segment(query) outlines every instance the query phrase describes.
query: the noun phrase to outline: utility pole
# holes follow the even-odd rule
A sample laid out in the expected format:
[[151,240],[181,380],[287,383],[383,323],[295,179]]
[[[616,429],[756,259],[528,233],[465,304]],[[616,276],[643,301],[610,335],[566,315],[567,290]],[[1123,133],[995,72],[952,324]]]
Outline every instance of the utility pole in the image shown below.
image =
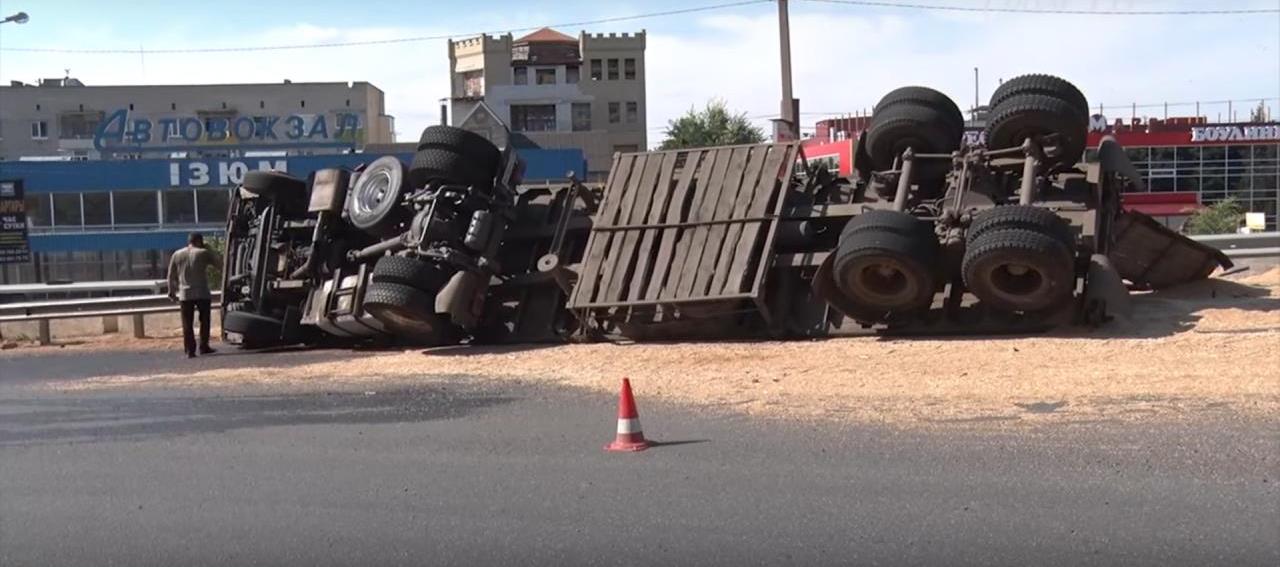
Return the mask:
[[788,0],[777,0],[780,35],[780,49],[782,92],[780,120],[775,123],[775,140],[799,140],[798,108],[792,93],[792,82],[788,9]]
[[978,108],[980,104],[979,99],[979,68],[974,66],[974,101],[973,110],[971,114],[971,118],[975,124],[977,123]]

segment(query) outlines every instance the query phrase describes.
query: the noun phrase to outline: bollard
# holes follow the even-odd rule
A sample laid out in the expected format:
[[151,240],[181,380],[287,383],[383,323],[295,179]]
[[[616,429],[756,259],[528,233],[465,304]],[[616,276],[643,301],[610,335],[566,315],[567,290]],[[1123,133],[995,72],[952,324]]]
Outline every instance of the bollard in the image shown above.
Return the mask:
[[117,333],[119,330],[119,320],[117,316],[105,316],[102,318],[103,334]]
[[39,345],[46,346],[51,344],[51,334],[50,321],[47,319],[43,319],[38,322]]
[[145,338],[144,319],[144,314],[132,314],[133,334],[134,338]]

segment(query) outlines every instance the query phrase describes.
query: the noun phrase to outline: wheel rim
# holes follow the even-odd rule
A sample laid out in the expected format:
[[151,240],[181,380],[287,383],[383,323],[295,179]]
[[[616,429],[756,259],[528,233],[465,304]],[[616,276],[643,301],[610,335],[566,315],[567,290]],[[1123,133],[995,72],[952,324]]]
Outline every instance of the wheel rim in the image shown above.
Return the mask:
[[1035,310],[1047,307],[1053,300],[1053,289],[1042,267],[1025,261],[1010,261],[992,265],[986,272],[986,280],[989,284],[990,292],[1003,302],[1020,307],[1025,310]]
[[432,321],[390,306],[369,305],[366,309],[374,313],[375,317],[396,330],[416,336],[431,336],[435,331],[435,326]]
[[901,259],[890,256],[878,256],[863,259],[852,266],[845,280],[846,291],[856,300],[867,305],[887,309],[909,307],[920,294],[920,282],[914,271]]
[[369,216],[384,208],[395,192],[391,172],[385,169],[379,169],[371,172],[367,172],[361,179],[360,189],[355,196],[355,212],[361,216]]

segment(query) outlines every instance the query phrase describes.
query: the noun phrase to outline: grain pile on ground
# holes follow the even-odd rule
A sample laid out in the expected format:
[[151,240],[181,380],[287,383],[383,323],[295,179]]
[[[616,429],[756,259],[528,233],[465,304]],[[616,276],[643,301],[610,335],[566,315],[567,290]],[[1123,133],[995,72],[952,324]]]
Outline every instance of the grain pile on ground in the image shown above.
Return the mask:
[[171,374],[103,377],[73,387],[106,388],[157,382],[205,386],[256,383],[320,386],[336,383],[426,382],[466,376],[474,380],[517,380],[609,391],[615,390],[621,377],[630,376],[640,396],[756,414],[897,423],[944,421],[1089,421],[1105,419],[1177,418],[1184,415],[1216,415],[1274,419],[1280,414],[1280,268],[1234,281],[1214,279],[1170,291],[1137,295],[1134,320],[1094,331],[1072,330],[1040,336],[888,339],[868,337],[814,341],[651,344],[592,344],[551,346],[452,348],[365,354],[347,360],[278,368],[254,368],[270,359],[270,354],[242,357],[244,366],[203,369],[199,364]]

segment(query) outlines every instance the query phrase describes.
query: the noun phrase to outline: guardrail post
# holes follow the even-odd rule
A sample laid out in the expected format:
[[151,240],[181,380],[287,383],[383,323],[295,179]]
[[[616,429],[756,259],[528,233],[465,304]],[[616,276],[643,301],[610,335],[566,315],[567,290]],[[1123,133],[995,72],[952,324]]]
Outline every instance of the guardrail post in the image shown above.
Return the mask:
[[105,334],[117,333],[119,330],[119,320],[117,316],[105,316],[102,318],[103,332]]
[[39,345],[46,346],[51,344],[51,327],[50,320],[46,319],[42,319],[38,321],[38,335]]
[[144,318],[144,314],[133,314],[132,316],[133,334],[134,338],[145,338]]

